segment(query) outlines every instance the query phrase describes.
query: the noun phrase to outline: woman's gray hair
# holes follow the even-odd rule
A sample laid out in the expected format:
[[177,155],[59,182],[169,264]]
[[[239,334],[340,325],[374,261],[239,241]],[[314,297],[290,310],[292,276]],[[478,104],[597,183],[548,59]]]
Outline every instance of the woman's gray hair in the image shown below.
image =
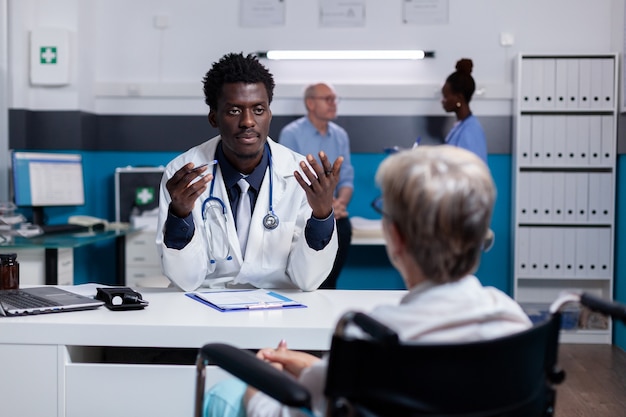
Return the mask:
[[421,146],[411,150],[401,151],[386,158],[381,164],[376,175],[376,182],[382,191],[384,217],[396,224],[399,232],[404,238],[412,255],[427,279],[439,283],[455,281],[477,269],[484,240],[489,229],[496,192],[494,183],[488,168],[479,157],[464,149],[448,145]]

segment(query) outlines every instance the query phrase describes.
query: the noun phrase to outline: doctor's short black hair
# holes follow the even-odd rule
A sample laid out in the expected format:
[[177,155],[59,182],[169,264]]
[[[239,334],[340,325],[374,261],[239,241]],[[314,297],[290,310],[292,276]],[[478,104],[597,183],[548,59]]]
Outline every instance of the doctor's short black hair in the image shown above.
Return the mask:
[[212,66],[203,79],[203,89],[205,97],[205,103],[212,109],[216,109],[217,105],[218,99],[222,92],[222,88],[224,84],[242,82],[248,84],[264,83],[267,92],[269,103],[272,102],[275,83],[272,75],[267,68],[260,63],[256,55],[252,54],[245,56],[241,53],[230,53],[223,56],[218,62],[214,62]]

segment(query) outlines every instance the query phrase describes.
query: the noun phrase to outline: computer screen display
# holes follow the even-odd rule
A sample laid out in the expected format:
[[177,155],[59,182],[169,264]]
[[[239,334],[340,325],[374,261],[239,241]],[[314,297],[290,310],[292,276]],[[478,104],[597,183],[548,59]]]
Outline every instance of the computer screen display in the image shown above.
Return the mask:
[[14,202],[19,207],[33,207],[80,206],[85,204],[82,155],[78,154],[59,153],[25,152],[13,151],[12,156],[12,179]]

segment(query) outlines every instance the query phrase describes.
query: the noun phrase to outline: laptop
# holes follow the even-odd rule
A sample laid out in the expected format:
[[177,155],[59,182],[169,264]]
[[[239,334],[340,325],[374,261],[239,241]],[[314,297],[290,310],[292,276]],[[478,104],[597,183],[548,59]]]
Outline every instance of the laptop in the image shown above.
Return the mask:
[[52,286],[44,286],[21,289],[9,290],[0,290],[0,316],[13,316],[32,315],[48,313],[94,309],[104,305],[103,301],[98,300],[74,293]]

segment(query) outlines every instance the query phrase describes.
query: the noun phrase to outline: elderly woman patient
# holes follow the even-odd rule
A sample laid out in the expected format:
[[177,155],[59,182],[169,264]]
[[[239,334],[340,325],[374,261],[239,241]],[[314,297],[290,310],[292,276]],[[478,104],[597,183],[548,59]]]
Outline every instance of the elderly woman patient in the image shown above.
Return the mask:
[[[375,205],[381,213],[387,253],[391,262],[401,275],[408,290],[399,305],[376,306],[369,314],[396,331],[402,340],[414,342],[465,342],[496,338],[527,329],[532,323],[516,302],[498,289],[483,286],[472,273],[478,268],[484,237],[489,229],[496,192],[489,170],[479,157],[464,149],[448,145],[423,146],[391,155],[382,162],[376,174],[376,181],[383,193]],[[210,389],[205,397],[205,416],[278,416],[301,415],[298,410],[288,409],[269,397],[235,379],[223,381]],[[282,342],[278,347],[261,349],[257,355],[261,360],[272,362],[294,376],[312,392],[316,415],[323,415],[325,408],[323,392],[327,361],[303,352],[289,350]]]

